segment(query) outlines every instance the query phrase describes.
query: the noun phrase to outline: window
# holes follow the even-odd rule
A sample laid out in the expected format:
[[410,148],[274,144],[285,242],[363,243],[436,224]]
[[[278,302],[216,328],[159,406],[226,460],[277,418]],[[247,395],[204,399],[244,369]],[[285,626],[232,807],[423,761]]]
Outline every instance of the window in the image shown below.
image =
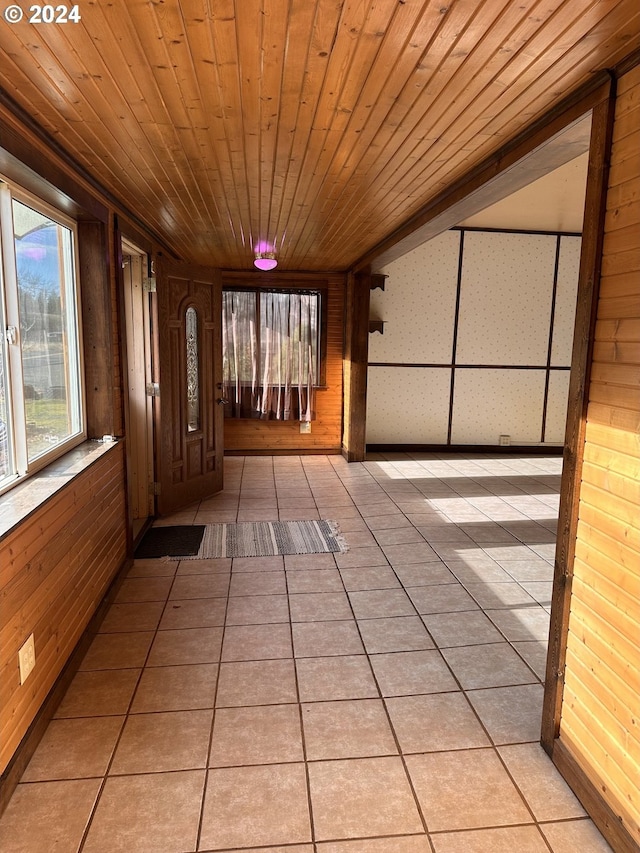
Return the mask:
[[0,183],[0,246],[2,258],[0,285],[0,312],[5,333],[0,346],[0,490],[39,468],[84,437],[78,302],[75,249],[76,235],[73,223],[6,183]]
[[226,403],[225,415],[231,417],[310,421],[314,418],[315,389],[320,383],[321,345],[321,293],[316,291],[224,290],[223,298],[223,374]]

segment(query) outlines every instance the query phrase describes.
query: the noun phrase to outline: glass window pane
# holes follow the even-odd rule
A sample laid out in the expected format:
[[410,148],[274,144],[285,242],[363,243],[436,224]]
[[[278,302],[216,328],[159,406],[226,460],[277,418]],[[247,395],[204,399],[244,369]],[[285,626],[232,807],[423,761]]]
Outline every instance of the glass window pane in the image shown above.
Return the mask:
[[307,385],[310,378],[312,384],[318,383],[318,364],[319,336],[318,311],[319,295],[315,293],[290,293],[264,292],[260,295],[261,341],[261,364],[264,372],[265,365],[269,365],[270,382],[274,384],[283,384],[287,383]]
[[223,296],[223,321],[222,325],[223,345],[223,378],[226,383],[233,382],[254,385],[256,381],[256,372],[258,368],[256,357],[256,292],[236,291],[224,291]]
[[197,312],[193,307],[189,307],[186,312],[186,357],[187,379],[187,429],[191,432],[199,429],[200,414],[199,403],[199,364],[198,341],[198,321]]
[[24,392],[27,439],[27,454],[29,463],[81,431],[81,411],[75,290],[73,272],[73,246],[71,230],[19,201],[13,199],[13,210]]

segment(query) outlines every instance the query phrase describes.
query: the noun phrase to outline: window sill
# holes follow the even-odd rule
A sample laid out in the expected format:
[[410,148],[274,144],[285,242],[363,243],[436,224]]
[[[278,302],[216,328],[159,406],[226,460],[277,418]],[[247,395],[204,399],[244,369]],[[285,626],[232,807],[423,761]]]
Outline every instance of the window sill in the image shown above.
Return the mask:
[[87,441],[62,456],[23,482],[10,489],[0,496],[0,539],[4,537],[71,482],[77,475],[83,472],[115,446],[118,442]]

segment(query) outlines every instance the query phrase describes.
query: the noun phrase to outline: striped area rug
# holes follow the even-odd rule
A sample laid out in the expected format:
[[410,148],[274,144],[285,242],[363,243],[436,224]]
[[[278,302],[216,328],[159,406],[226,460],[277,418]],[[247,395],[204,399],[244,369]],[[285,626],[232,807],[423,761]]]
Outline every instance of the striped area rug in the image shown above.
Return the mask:
[[347,551],[347,546],[336,522],[325,520],[307,520],[301,521],[267,522],[249,522],[233,524],[206,524],[201,544],[197,554],[184,556],[180,559],[201,559],[225,557],[253,557],[289,554],[333,553]]

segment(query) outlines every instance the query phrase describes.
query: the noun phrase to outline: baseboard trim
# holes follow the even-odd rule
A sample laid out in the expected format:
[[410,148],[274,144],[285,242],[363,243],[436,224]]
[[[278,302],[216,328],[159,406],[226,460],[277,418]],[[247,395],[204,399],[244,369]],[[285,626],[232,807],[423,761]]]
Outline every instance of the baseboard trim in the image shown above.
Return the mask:
[[515,455],[563,455],[564,446],[560,445],[479,445],[418,444],[366,444],[366,453],[445,453],[452,454],[469,453]]
[[337,447],[321,448],[293,448],[245,449],[224,449],[224,457],[241,456],[281,456],[285,455],[289,456],[314,455],[340,455],[342,449]]

